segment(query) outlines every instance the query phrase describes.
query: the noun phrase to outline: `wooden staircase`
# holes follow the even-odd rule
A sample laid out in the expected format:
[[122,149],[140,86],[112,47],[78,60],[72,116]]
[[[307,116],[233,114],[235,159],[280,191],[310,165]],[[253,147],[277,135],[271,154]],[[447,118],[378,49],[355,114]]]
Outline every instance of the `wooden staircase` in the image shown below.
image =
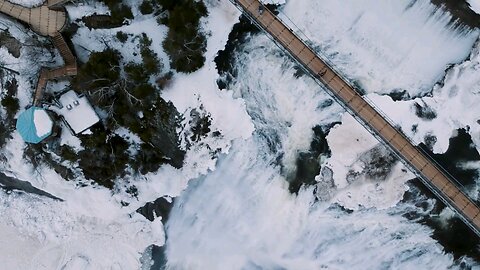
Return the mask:
[[34,103],[35,106],[40,106],[44,93],[45,88],[48,81],[49,80],[64,78],[70,76],[76,76],[78,71],[76,58],[63,37],[61,33],[57,33],[52,39],[54,46],[58,49],[60,54],[63,59],[65,64],[64,66],[51,69],[45,68],[41,69],[35,92]]
[[52,38],[54,46],[58,49],[66,65],[73,64],[71,63],[76,63],[76,59],[63,37],[60,33],[56,33],[58,34],[56,35]]

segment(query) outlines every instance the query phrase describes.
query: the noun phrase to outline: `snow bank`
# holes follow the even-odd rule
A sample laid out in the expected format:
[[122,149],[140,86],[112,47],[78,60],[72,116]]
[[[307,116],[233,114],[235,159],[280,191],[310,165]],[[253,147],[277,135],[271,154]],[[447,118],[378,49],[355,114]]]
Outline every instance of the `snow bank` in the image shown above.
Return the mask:
[[[405,134],[416,143],[422,143],[426,135],[434,135],[437,140],[433,147],[434,153],[443,153],[448,149],[449,139],[455,130],[461,128],[467,128],[478,150],[480,150],[480,131],[479,118],[476,112],[480,103],[480,80],[478,73],[480,70],[480,42],[477,43],[470,56],[470,60],[454,66],[447,73],[443,82],[434,86],[431,97],[425,97],[407,101],[393,101],[390,97],[373,94],[367,96],[376,106],[390,117],[394,123],[400,125]],[[431,108],[435,112],[436,117],[432,119],[424,119],[416,115],[415,110],[415,103]]]
[[47,0],[7,0],[12,3],[22,5],[20,6],[31,7],[36,7],[41,5]]
[[[75,211],[78,206],[67,203],[37,198],[33,196],[0,193],[0,213],[2,217],[0,224],[0,243],[8,241],[8,251],[2,253],[2,261],[12,266],[6,269],[73,269],[80,264],[85,269],[139,269],[140,251],[154,241],[163,244],[163,234],[152,230],[149,223],[139,214],[121,216],[114,220],[103,219],[98,217],[80,215]],[[95,207],[110,207],[99,204]],[[17,255],[11,253],[21,250]],[[96,202],[95,197],[90,198]],[[10,254],[14,256],[5,256]]]
[[39,240],[33,237],[23,234],[15,227],[0,223],[0,252],[2,260],[2,267],[6,269],[29,269],[31,265],[30,261],[32,256],[41,248],[41,244]]
[[[362,126],[349,114],[344,114],[342,118],[342,124],[334,127],[326,138],[332,152],[332,156],[326,160],[324,166],[332,170],[335,185],[339,189],[333,200],[345,207],[351,209],[357,209],[361,206],[366,207],[375,207],[378,209],[383,209],[391,207],[395,205],[402,199],[404,191],[407,190],[405,183],[410,179],[414,178],[413,174],[407,171],[401,163],[397,163],[385,180],[371,179],[365,176],[364,165],[361,160],[361,156],[374,147],[379,145],[379,142]],[[353,183],[346,181],[349,175],[357,175]]]
[[[140,253],[148,246],[152,244],[163,245],[164,237],[161,224],[153,224],[134,211],[138,205],[133,204],[129,207],[120,207],[121,198],[104,188],[89,186],[78,188],[74,182],[65,181],[49,167],[40,166],[35,168],[23,159],[23,150],[25,146],[19,135],[14,134],[12,140],[8,142],[3,154],[9,160],[2,169],[7,175],[28,181],[34,186],[55,195],[65,201],[57,201],[31,195],[12,193],[8,195],[0,192],[0,226],[8,226],[14,229],[19,238],[33,239],[33,243],[39,243],[34,248],[26,249],[28,260],[24,261],[11,259],[10,263],[20,265],[24,263],[29,263],[37,269],[73,269],[76,264],[84,265],[86,269],[108,269],[117,267],[119,269],[138,269],[140,265]],[[0,240],[9,238],[8,231],[0,231]]]

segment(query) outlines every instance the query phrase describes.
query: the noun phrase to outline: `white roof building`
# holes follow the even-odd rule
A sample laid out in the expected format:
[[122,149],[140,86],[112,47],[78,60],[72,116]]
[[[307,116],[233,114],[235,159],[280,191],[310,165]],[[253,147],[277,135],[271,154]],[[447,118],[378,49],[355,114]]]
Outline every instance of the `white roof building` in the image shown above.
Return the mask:
[[95,124],[99,122],[99,118],[94,109],[88,100],[85,95],[78,95],[75,91],[71,90],[61,95],[58,100],[60,104],[60,108],[56,108],[55,111],[63,117],[65,121],[68,125],[75,135],[81,133],[85,131]]

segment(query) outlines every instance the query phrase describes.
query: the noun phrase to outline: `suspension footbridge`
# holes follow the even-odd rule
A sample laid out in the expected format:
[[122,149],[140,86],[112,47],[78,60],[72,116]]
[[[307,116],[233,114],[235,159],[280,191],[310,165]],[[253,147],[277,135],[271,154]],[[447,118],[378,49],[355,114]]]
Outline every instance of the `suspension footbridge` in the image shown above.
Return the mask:
[[413,144],[411,140],[401,132],[392,121],[371,102],[360,94],[354,86],[329,63],[327,59],[315,51],[307,44],[307,40],[294,31],[279,17],[272,12],[258,0],[229,0],[234,4],[254,23],[261,29],[281,48],[300,64],[305,71],[319,83],[327,88],[330,95],[340,104],[359,122],[380,141],[386,145],[439,199],[457,213],[460,218],[480,237],[480,209],[467,195],[462,189],[460,184],[425,152]]

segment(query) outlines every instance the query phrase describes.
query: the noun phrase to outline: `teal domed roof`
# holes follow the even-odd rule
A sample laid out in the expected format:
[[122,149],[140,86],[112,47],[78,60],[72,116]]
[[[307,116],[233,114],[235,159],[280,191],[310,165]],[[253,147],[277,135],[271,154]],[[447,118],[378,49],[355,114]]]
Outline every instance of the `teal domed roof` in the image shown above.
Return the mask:
[[21,113],[17,120],[16,127],[17,130],[24,140],[25,142],[37,144],[52,134],[53,122],[46,111],[44,109],[37,107],[31,107],[22,113]]

